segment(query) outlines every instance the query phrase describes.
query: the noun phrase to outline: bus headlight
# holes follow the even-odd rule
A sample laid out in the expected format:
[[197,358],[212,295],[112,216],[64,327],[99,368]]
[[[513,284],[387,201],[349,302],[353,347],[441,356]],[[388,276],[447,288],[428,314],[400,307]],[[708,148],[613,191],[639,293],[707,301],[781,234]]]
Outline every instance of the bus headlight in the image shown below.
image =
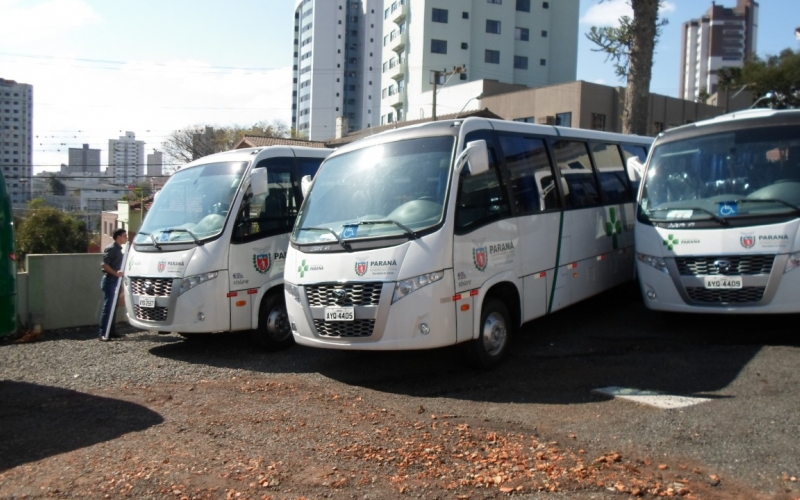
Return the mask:
[[189,290],[199,285],[200,284],[215,278],[218,276],[218,271],[213,272],[205,273],[183,278],[181,284],[178,296],[182,295]]
[[440,280],[444,277],[443,271],[437,271],[412,278],[400,281],[396,283],[392,301],[394,303],[413,292],[423,287]]
[[287,292],[297,303],[301,303],[299,287],[293,284],[284,281],[284,286],[285,292]]
[[796,253],[790,254],[785,268],[784,274],[789,272],[800,266],[800,252]]
[[668,275],[669,275],[669,271],[667,267],[665,259],[658,257],[641,254],[636,253],[636,256],[639,261],[656,269]]

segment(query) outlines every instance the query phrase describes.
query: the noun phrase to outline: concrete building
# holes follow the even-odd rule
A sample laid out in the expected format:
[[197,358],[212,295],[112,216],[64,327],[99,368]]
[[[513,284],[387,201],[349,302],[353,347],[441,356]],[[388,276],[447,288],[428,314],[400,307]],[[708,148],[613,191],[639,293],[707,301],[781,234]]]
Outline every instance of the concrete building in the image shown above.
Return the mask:
[[159,177],[163,175],[163,153],[155,150],[152,154],[147,154],[147,160],[146,177]]
[[301,136],[314,141],[334,137],[337,126],[344,129],[344,133],[373,126],[379,122],[380,110],[381,48],[381,40],[383,29],[383,0],[296,0],[294,23],[294,51],[292,109],[292,128]]
[[144,141],[136,140],[134,132],[127,131],[125,136],[120,136],[119,139],[109,139],[109,154],[108,159],[107,174],[113,175],[113,183],[123,185],[137,184],[144,173],[144,163],[145,159],[144,148]]
[[101,163],[100,159],[102,150],[89,148],[89,144],[83,144],[83,148],[69,148],[68,153],[68,167],[66,173],[62,168],[62,173],[70,174],[77,173],[99,173]]
[[755,0],[738,0],[734,8],[727,8],[712,1],[712,6],[703,17],[683,23],[682,44],[682,56],[679,97],[689,100],[698,99],[703,93],[712,94],[717,91],[718,73],[722,67],[743,67],[745,62],[756,54],[757,49],[759,5]]
[[434,79],[437,88],[452,86],[478,80],[493,79],[502,83],[536,87],[575,80],[576,75],[578,36],[579,0],[542,1],[538,0],[449,0],[414,0],[414,12],[410,8],[410,0],[397,0],[389,4],[384,7],[383,41],[383,76],[381,82],[381,123],[423,118],[432,115]]
[[32,126],[33,104],[33,86],[0,78],[0,162],[10,196],[12,204],[23,204],[30,200],[29,181],[33,174],[32,161],[32,147],[33,141]]

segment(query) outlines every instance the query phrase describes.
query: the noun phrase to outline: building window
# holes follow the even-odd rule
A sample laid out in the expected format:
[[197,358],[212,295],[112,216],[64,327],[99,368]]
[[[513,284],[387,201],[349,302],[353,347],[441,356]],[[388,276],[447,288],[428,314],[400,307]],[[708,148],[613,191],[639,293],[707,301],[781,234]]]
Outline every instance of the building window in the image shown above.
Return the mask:
[[468,49],[468,43],[464,42],[461,43],[461,48],[464,49]]
[[487,3],[494,4],[502,4],[502,0],[487,0]]
[[515,39],[518,40],[525,41],[529,41],[529,29],[527,28],[522,28],[518,27],[516,28],[515,29]]
[[500,21],[492,20],[486,20],[486,33],[500,34],[501,32],[501,25]]
[[467,79],[467,74],[465,73],[461,73],[459,74],[460,80],[466,81]]
[[556,125],[558,126],[571,127],[571,118],[572,112],[566,112],[564,113],[556,113]]
[[546,66],[546,59],[540,59],[540,66]]
[[545,9],[549,9],[549,2],[545,1],[544,3],[543,1],[542,8]]
[[462,19],[469,19],[469,12],[462,12]]
[[516,0],[516,9],[517,11],[526,12],[530,12],[530,0]]
[[524,56],[514,56],[514,68],[517,69],[527,70],[528,68],[528,58]]
[[593,113],[591,115],[591,126],[592,130],[596,130],[603,131],[605,130],[605,114]]
[[495,50],[485,50],[485,62],[488,63],[499,64],[500,60],[500,52]]
[[431,39],[431,53],[447,54],[447,41],[441,40]]
[[440,23],[448,23],[448,10],[444,9],[432,8],[432,21]]

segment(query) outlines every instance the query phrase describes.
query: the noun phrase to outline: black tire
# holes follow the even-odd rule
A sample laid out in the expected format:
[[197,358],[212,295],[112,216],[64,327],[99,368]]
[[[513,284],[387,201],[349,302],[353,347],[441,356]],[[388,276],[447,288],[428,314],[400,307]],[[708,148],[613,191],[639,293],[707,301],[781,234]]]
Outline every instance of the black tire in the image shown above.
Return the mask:
[[482,309],[479,337],[471,341],[472,361],[477,367],[487,369],[496,367],[507,355],[509,351],[509,346],[514,329],[507,307],[498,299],[488,299]]
[[269,295],[263,299],[260,307],[258,327],[250,332],[250,337],[256,346],[267,351],[277,351],[290,347],[295,344],[282,294],[275,293]]

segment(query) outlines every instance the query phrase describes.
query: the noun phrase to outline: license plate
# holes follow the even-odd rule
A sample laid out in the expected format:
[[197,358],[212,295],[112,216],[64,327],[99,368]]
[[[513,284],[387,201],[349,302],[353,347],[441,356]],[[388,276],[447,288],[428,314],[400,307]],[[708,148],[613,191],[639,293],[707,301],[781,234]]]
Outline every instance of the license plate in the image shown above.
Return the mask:
[[154,308],[155,306],[155,297],[151,296],[140,296],[139,299],[138,303],[139,307],[146,308]]
[[708,276],[704,278],[705,289],[741,289],[743,285],[742,284],[742,277],[717,277]]
[[325,309],[325,321],[354,321],[354,307],[329,307]]

